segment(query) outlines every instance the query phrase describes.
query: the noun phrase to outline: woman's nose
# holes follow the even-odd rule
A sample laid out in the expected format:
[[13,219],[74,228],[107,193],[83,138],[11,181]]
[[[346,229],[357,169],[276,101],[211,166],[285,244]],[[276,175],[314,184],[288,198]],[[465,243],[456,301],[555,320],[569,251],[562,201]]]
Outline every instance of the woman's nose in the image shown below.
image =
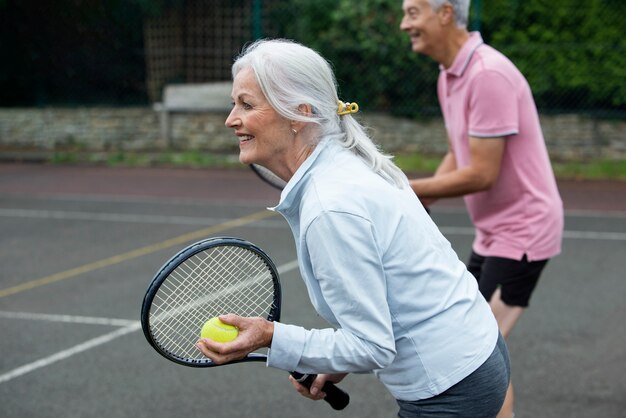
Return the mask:
[[229,114],[225,121],[225,125],[230,128],[240,125],[240,119],[236,117],[235,113],[235,109],[233,108]]

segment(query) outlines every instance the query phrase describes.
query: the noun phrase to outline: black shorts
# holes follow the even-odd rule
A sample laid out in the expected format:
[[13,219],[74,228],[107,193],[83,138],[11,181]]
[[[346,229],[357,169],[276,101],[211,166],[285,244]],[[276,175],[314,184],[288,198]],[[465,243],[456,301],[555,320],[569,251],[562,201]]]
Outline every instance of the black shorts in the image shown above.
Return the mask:
[[521,260],[517,260],[500,257],[484,257],[472,251],[467,267],[478,281],[479,289],[488,302],[499,286],[502,300],[506,305],[514,306],[527,307],[532,293],[548,260],[528,261],[526,255]]

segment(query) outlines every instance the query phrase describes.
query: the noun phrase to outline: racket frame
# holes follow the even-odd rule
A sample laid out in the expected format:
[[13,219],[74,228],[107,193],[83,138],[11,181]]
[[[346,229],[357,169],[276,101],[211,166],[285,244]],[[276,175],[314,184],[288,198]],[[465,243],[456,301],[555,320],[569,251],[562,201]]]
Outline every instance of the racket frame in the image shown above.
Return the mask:
[[[279,321],[281,310],[281,288],[277,269],[270,257],[257,246],[243,239],[231,237],[212,237],[192,244],[177,253],[161,267],[151,282],[143,299],[141,313],[141,324],[144,335],[148,342],[157,352],[169,360],[185,366],[201,368],[219,366],[208,358],[192,359],[183,358],[172,353],[162,347],[154,338],[150,329],[150,310],[154,299],[160,287],[174,270],[187,260],[201,252],[213,248],[224,246],[234,246],[243,248],[256,254],[267,266],[272,278],[274,293],[273,302],[270,308],[266,319],[270,321]],[[246,357],[228,363],[257,362],[264,362],[268,359],[266,354],[258,353],[250,353]]]
[[263,166],[253,163],[249,165],[252,171],[261,179],[266,183],[275,188],[282,191],[287,183],[275,174],[270,170]]
[[[197,242],[183,249],[164,264],[152,280],[144,297],[141,312],[141,323],[144,335],[152,347],[165,358],[176,363],[190,367],[201,368],[222,366],[214,363],[209,358],[193,359],[185,359],[175,355],[164,349],[155,341],[150,330],[150,309],[153,301],[160,287],[170,274],[179,266],[187,260],[202,251],[220,246],[237,246],[251,251],[261,258],[270,271],[274,288],[274,295],[273,302],[267,317],[269,321],[280,321],[282,295],[278,271],[272,260],[265,252],[255,245],[243,239],[230,237],[214,237]],[[343,410],[350,402],[349,394],[330,382],[326,382],[323,388],[327,395],[324,399],[334,410]],[[247,362],[267,362],[267,355],[260,353],[250,353],[244,358],[226,363],[231,364]],[[290,373],[299,383],[309,388],[316,376],[315,374],[303,374],[295,371]]]

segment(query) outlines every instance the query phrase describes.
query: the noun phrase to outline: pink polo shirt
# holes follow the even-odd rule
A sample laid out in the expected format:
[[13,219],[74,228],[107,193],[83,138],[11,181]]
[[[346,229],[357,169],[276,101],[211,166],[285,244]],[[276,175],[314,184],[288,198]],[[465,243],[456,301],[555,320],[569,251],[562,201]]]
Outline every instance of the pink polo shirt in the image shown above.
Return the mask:
[[526,80],[513,63],[502,54],[484,43],[479,33],[473,32],[456,57],[451,67],[446,70],[442,66],[438,81],[438,97],[458,169],[470,164],[469,136],[482,138],[504,137],[506,142],[500,174],[494,186],[488,190],[464,196],[467,208],[476,230],[473,250],[483,256],[497,256],[520,260],[525,253],[530,261],[550,258],[560,253],[563,227],[563,207],[549,159],[532,93]]

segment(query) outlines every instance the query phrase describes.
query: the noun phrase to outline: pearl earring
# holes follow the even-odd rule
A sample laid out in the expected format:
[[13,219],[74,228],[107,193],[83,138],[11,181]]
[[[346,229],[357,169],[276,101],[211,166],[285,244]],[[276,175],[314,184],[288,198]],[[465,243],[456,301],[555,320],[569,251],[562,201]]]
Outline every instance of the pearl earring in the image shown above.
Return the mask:
[[292,131],[294,135],[297,135],[297,133],[296,129],[293,129],[292,127]]

